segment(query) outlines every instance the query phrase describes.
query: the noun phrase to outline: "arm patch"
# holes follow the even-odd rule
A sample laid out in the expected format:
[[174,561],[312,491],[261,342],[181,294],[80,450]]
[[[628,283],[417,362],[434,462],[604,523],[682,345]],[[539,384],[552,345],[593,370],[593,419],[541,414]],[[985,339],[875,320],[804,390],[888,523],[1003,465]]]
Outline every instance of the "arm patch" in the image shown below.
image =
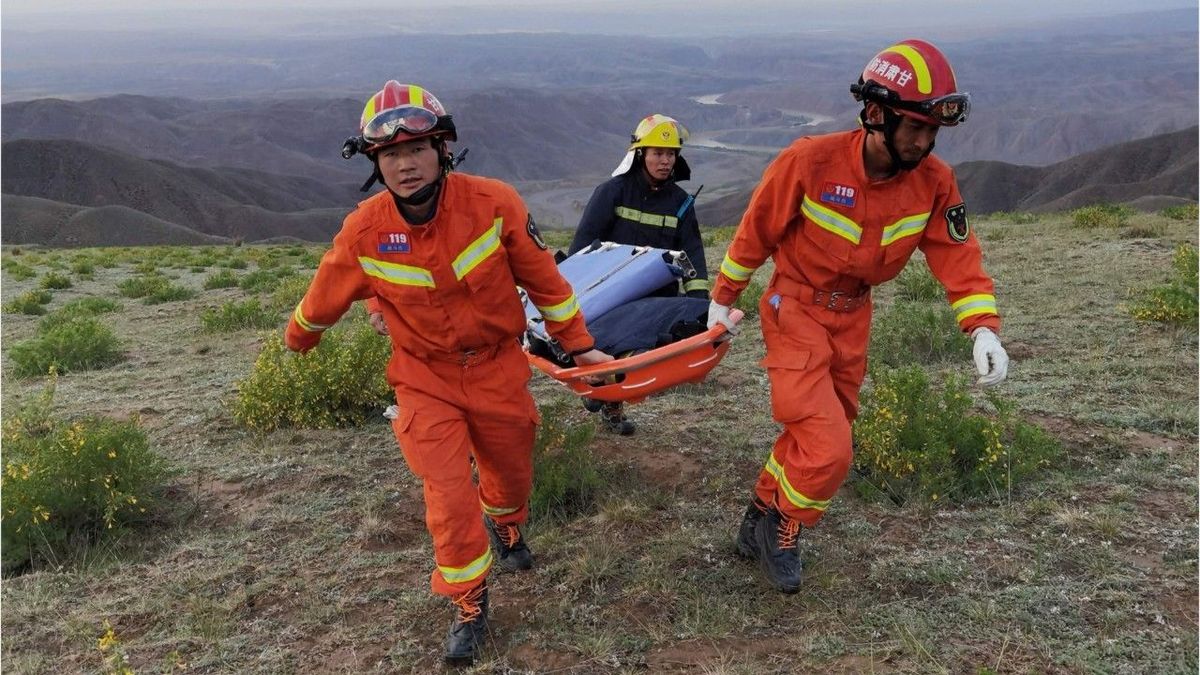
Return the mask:
[[542,250],[547,250],[548,246],[542,237],[534,220],[531,213],[528,217],[526,227],[527,233],[536,245]]
[[947,223],[947,227],[949,236],[952,240],[961,243],[966,242],[970,234],[970,229],[967,217],[965,203],[960,203],[950,207],[945,211],[944,216]]

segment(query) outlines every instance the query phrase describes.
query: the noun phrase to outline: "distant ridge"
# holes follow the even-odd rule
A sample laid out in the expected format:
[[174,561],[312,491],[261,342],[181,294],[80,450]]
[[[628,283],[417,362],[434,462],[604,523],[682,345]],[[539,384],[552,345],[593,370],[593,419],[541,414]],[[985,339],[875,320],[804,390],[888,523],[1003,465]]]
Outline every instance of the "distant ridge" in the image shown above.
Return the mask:
[[[328,240],[361,195],[349,185],[333,185],[302,177],[278,175],[244,169],[210,169],[178,166],[165,161],[141,159],[107,148],[69,140],[18,140],[3,143],[3,243],[67,243],[59,233],[72,232],[69,237],[92,244],[119,243],[137,238],[140,243],[190,243],[197,238],[254,241],[274,237],[294,237],[306,240]],[[134,228],[159,233],[165,240],[157,242],[124,230]],[[85,223],[99,228],[98,235],[86,235],[78,229]],[[82,214],[77,211],[84,207],[123,207]],[[11,201],[8,196],[40,198],[36,201]]]
[[[1043,167],[1024,166],[992,161],[965,162],[954,167],[962,193],[971,213],[982,214],[1004,211],[1048,212],[1067,210],[1094,203],[1126,203],[1136,208],[1155,209],[1171,204],[1198,200],[1197,174],[1200,169],[1200,152],[1198,148],[1198,126],[1187,129],[1113,145]],[[753,189],[751,185],[744,190],[698,207],[698,217],[703,226],[736,225],[744,212]]]

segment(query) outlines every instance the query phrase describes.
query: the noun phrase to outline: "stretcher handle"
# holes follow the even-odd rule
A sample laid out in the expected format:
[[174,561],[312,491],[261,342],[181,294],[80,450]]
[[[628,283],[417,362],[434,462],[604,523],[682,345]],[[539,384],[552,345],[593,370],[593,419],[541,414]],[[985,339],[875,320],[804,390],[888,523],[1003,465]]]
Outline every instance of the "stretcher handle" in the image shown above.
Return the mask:
[[[704,343],[711,343],[733,338],[728,333],[724,325],[719,323],[704,332],[674,343],[636,355],[600,364],[564,368],[544,358],[529,353],[528,358],[535,361],[539,369],[559,381],[571,381],[587,379],[601,379],[609,376],[623,374],[641,369],[691,350]],[[733,309],[730,313],[730,319],[736,324],[742,320],[744,314],[741,310]]]

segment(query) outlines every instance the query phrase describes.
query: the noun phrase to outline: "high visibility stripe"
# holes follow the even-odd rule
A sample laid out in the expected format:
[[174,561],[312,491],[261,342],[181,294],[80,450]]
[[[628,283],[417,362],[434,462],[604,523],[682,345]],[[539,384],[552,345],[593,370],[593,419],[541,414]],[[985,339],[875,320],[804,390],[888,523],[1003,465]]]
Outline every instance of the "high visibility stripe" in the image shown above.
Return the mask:
[[965,319],[972,316],[982,314],[994,314],[998,315],[997,305],[995,296],[990,294],[977,294],[962,298],[952,304],[952,308],[956,313],[956,320],[961,323]]
[[308,332],[320,332],[328,329],[330,325],[317,324],[309,321],[302,315],[300,304],[298,304],[293,313],[293,317],[297,324],[304,330]]
[[487,573],[493,561],[492,551],[489,545],[484,554],[467,565],[462,567],[438,566],[444,580],[448,583],[463,583],[475,580]]
[[698,279],[694,279],[684,283],[684,293],[696,290],[709,290],[710,288],[709,280]]
[[927,212],[902,218],[894,223],[883,228],[881,246],[887,246],[902,238],[919,234],[925,229],[931,213]]
[[575,295],[571,294],[564,302],[551,306],[545,306],[535,305],[546,321],[554,321],[561,322],[566,321],[574,317],[581,310]]
[[457,279],[462,279],[498,249],[500,245],[499,231],[503,221],[503,217],[498,217],[493,221],[493,226],[473,242],[461,253],[455,259],[452,264]]
[[618,217],[652,226],[675,228],[679,219],[673,216],[648,213],[627,207],[621,206],[617,206],[614,211]]
[[817,500],[806,497],[792,486],[788,481],[782,466],[772,454],[766,465],[765,470],[775,478],[783,488],[785,496],[796,508],[809,508],[821,511],[826,511],[832,500]]
[[358,260],[362,268],[367,275],[400,285],[415,286],[434,288],[435,284],[431,272],[422,268],[383,261],[363,256],[359,256]]
[[744,266],[734,261],[727,253],[721,265],[720,272],[735,282],[747,281],[752,275],[755,270]]
[[912,65],[917,82],[918,91],[923,94],[930,94],[932,91],[932,85],[930,72],[927,64],[925,60],[917,50],[908,45],[897,44],[890,47],[884,51],[890,51],[898,53],[905,57]]
[[818,204],[805,195],[802,202],[802,211],[809,219],[822,228],[846,239],[857,246],[861,242],[862,228],[852,220],[839,213]]
[[408,89],[408,106],[426,107],[422,90],[420,86],[410,84]]
[[488,516],[501,516],[514,513],[520,510],[520,507],[513,507],[509,508],[501,507],[494,507],[489,505],[481,500],[480,502],[483,510]]

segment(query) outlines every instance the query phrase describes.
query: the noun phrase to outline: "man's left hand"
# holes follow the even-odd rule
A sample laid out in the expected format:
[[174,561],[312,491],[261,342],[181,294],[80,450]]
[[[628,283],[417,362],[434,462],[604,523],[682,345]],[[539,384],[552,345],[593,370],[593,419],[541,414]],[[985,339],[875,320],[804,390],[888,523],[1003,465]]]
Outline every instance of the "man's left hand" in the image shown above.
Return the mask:
[[976,383],[982,386],[993,386],[1005,380],[1007,373],[1009,358],[998,337],[993,331],[986,327],[976,328],[972,335],[974,339],[973,358],[980,376]]

